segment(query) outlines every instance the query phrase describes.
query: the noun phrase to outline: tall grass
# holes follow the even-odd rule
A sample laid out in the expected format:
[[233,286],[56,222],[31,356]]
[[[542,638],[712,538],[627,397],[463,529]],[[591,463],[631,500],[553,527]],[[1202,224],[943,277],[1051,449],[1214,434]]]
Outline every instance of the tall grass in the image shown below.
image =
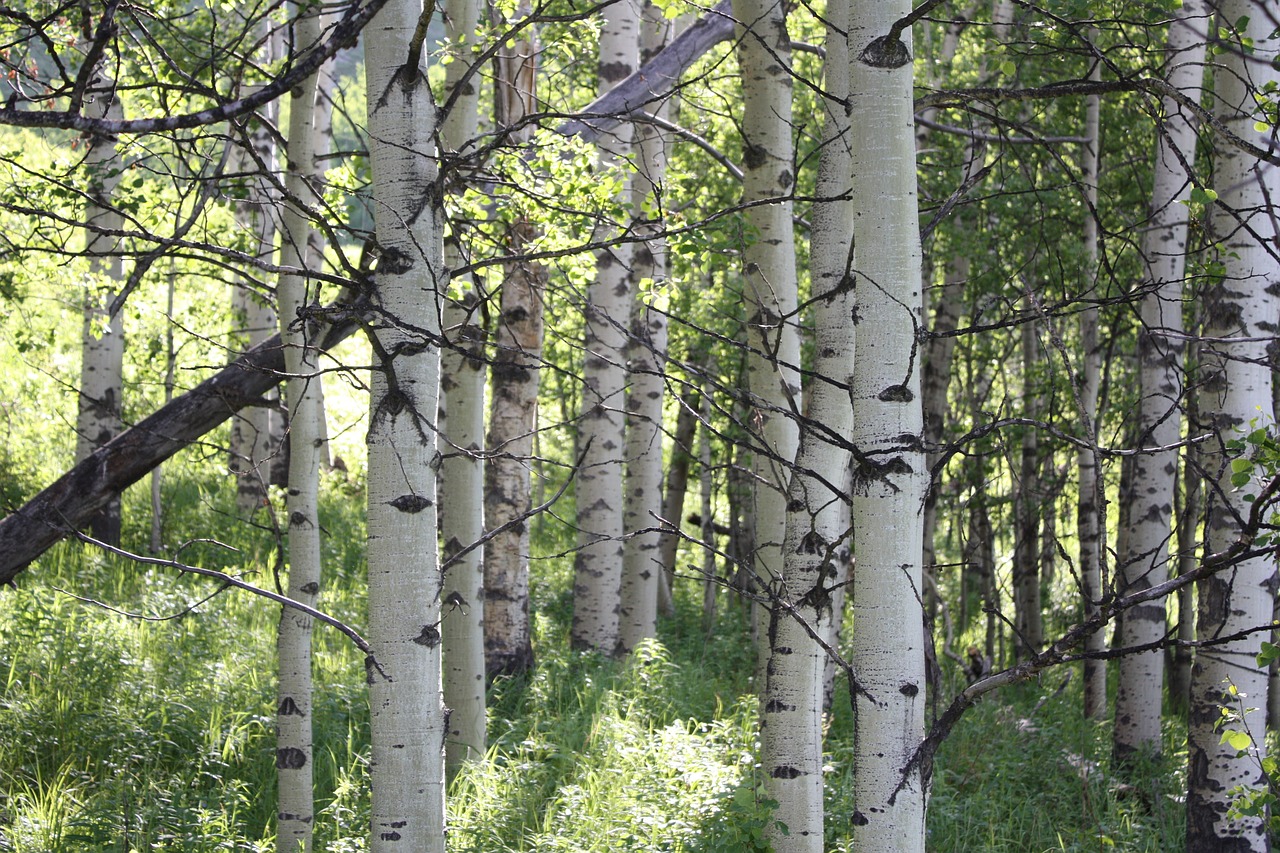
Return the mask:
[[[72,543],[53,549],[3,597],[0,626],[0,851],[248,851],[272,848],[275,775],[273,756],[274,639],[279,610],[264,599],[228,590],[217,594],[217,583],[108,557]],[[762,833],[772,810],[759,796],[751,650],[742,609],[728,605],[711,640],[700,630],[700,590],[680,589],[677,615],[626,664],[568,650],[569,564],[551,540],[534,564],[537,668],[528,678],[502,680],[491,689],[491,742],[487,757],[460,772],[449,794],[451,851],[675,851],[714,853],[763,850]],[[970,712],[937,757],[929,821],[930,851],[1165,851],[1181,847],[1181,731],[1170,723],[1166,755],[1121,784],[1109,770],[1109,727],[1080,719],[1078,693],[1070,689],[1034,708],[1064,677],[1060,671],[1035,684],[988,698]],[[368,816],[368,723],[361,654],[339,633],[317,625],[315,722],[318,849],[347,853],[364,849]],[[218,542],[187,546],[181,559],[244,574],[255,583],[273,587],[276,547],[268,526],[236,521],[232,482],[220,484],[198,469],[170,473],[166,494],[168,545],[181,545],[181,531],[219,530]],[[358,480],[327,477],[321,518],[328,565],[320,606],[359,629],[364,624],[362,489]],[[852,805],[852,720],[838,697],[828,737],[828,850],[846,849]],[[143,542],[147,508],[130,495],[131,541]]]

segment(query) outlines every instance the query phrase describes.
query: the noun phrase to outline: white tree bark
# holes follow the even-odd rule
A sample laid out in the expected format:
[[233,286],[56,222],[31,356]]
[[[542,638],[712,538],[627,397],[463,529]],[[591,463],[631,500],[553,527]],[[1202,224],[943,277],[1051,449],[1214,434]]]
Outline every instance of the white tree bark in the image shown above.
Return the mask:
[[[800,351],[797,314],[798,292],[791,196],[794,190],[790,48],[783,4],[777,0],[738,0],[733,11],[743,31],[737,46],[743,86],[743,203],[750,205],[744,215],[755,237],[743,247],[746,310],[747,378],[753,409],[750,414],[752,452],[754,540],[753,566],[757,581],[767,586],[782,573],[786,518],[786,500],[791,468],[800,441],[796,418],[800,401]],[[758,642],[759,675],[763,678],[768,652],[766,641]],[[768,620],[757,604],[757,625]]]
[[[1158,130],[1149,228],[1143,233],[1144,289],[1139,311],[1138,356],[1140,375],[1138,446],[1168,446],[1177,443],[1181,427],[1180,410],[1189,392],[1183,380],[1185,345],[1182,307],[1191,179],[1187,169],[1195,163],[1196,130],[1185,113],[1173,100],[1164,99],[1165,118]],[[1176,454],[1138,455],[1133,461],[1133,504],[1129,516],[1128,550],[1120,555],[1121,590],[1124,595],[1162,583],[1169,574],[1172,503],[1177,477]],[[1120,658],[1114,729],[1114,753],[1123,760],[1139,750],[1161,751],[1161,693],[1165,655],[1158,651]],[[1166,54],[1169,85],[1200,102],[1207,23],[1205,0],[1185,0],[1169,29]],[[1156,642],[1167,633],[1165,607],[1157,602],[1128,610],[1121,621],[1118,641],[1121,648]]]
[[[1101,370],[1101,350],[1099,344],[1099,313],[1096,304],[1086,304],[1078,319],[1081,343],[1081,357],[1076,376],[1082,430],[1089,447],[1078,450],[1077,532],[1084,619],[1094,618],[1099,612],[1106,585],[1103,573],[1103,530],[1098,513],[1105,502],[1104,484],[1100,477],[1097,443],[1097,411]],[[1101,147],[1100,98],[1094,94],[1086,99],[1085,143],[1081,152],[1081,181],[1086,204],[1083,240],[1086,258],[1085,275],[1088,281],[1086,300],[1100,299],[1101,278],[1098,272],[1098,182]],[[1083,668],[1083,710],[1086,717],[1097,719],[1104,717],[1107,711],[1106,662],[1101,659],[1086,659]],[[1106,646],[1105,631],[1096,631],[1085,638],[1085,652],[1102,652]],[[1101,64],[1095,62],[1090,74],[1090,80],[1101,80]]]
[[426,77],[422,0],[390,0],[364,31],[368,112],[368,141],[372,163],[374,211],[379,258],[372,285],[369,325],[375,360],[371,377],[368,479],[369,640],[374,652],[368,673],[371,711],[371,851],[378,852],[444,853],[444,746],[447,735],[441,683],[441,577],[438,560],[435,464],[437,460],[435,422],[438,405],[440,304],[449,277],[442,260],[442,202],[436,187],[436,108]]
[[[584,380],[578,437],[582,460],[576,483],[578,547],[575,559],[574,608],[572,635],[573,646],[615,653],[618,642],[623,548],[626,353],[631,309],[631,243],[606,248],[597,255],[597,273],[587,293]],[[635,0],[620,0],[604,8],[599,53],[599,82],[601,93],[629,76],[639,66],[639,10]],[[619,167],[630,158],[634,125],[623,122],[601,140],[601,162],[604,167]],[[628,193],[625,181],[621,193]]]
[[913,127],[912,74],[909,31],[893,34],[891,27],[911,10],[908,1],[855,0],[851,6],[849,33],[849,109],[852,132],[856,326],[874,333],[860,335],[852,389],[854,416],[853,442],[860,456],[855,470],[852,509],[857,566],[853,578],[853,664],[861,688],[855,702],[855,809],[852,820],[855,846],[863,850],[923,853],[927,779],[908,760],[924,736],[925,662],[922,616],[922,514],[927,482],[916,331],[921,327],[921,261]]
[[[1015,659],[1023,660],[1039,652],[1043,644],[1043,629],[1040,569],[1037,546],[1040,527],[1040,493],[1038,451],[1038,435],[1033,427],[1023,426],[1021,438],[1019,472],[1014,501],[1017,528],[1013,572],[1016,635],[1014,639]],[[1035,322],[1027,321],[1021,329],[1023,416],[1032,420],[1038,416],[1039,402],[1032,369],[1040,356]],[[1028,297],[1026,310],[1036,310]]]
[[[449,708],[446,765],[450,778],[465,761],[483,757],[486,750],[483,547],[476,547],[462,555],[461,550],[478,542],[484,533],[484,464],[482,459],[485,405],[485,331],[478,317],[479,300],[472,286],[455,280],[445,304],[444,323],[448,344],[441,354],[442,394],[438,428],[444,440],[440,490],[451,497],[440,518],[444,559],[451,562],[444,571],[445,613],[442,627],[444,663],[443,685],[445,705]],[[464,74],[476,60],[480,4],[474,0],[454,0],[444,19],[453,57],[446,67],[445,92],[457,92]],[[478,132],[478,90],[474,82],[468,81],[443,121],[440,133],[441,144],[451,155],[464,151]],[[453,270],[462,265],[464,253],[456,234],[444,242],[446,267]]]
[[[233,209],[237,226],[254,235],[256,257],[268,263],[274,261],[278,212],[274,177],[260,172],[275,171],[276,145],[271,130],[277,120],[278,102],[273,101],[261,109],[262,119],[253,121],[246,141],[252,152],[237,148],[234,171],[248,176],[243,199],[237,201]],[[281,418],[268,401],[279,399],[274,390],[263,403],[244,409],[233,418],[231,429],[231,470],[237,474],[237,504],[240,512],[249,515],[264,506],[272,455],[280,450]],[[232,309],[238,325],[237,335],[244,335],[250,348],[275,335],[280,328],[275,301],[270,294],[255,291],[248,283],[236,283],[232,299]],[[275,59],[277,37],[266,39],[263,60],[264,66]],[[261,86],[257,84],[245,89],[251,93]]]
[[[620,599],[619,650],[628,654],[641,640],[656,636],[659,585],[662,577],[661,538],[656,519],[662,512],[663,412],[667,339],[666,303],[667,247],[662,235],[661,187],[666,177],[666,136],[654,124],[642,123],[635,128],[637,169],[631,180],[632,206],[641,221],[636,228],[650,238],[634,246],[631,285],[635,301],[632,307],[626,440],[626,480],[623,569]],[[641,62],[648,61],[666,45],[672,25],[652,2],[645,2],[641,30]],[[660,117],[666,117],[667,105],[664,101],[655,112]]]
[[[547,271],[537,262],[518,261],[505,265],[490,381],[492,390],[487,445],[490,454],[485,473],[485,513],[488,529],[497,531],[485,546],[484,571],[486,668],[489,677],[522,674],[533,665],[529,610],[529,524],[520,520],[531,508],[531,480],[544,333],[544,304],[547,281]],[[495,56],[497,84],[495,94],[499,125],[508,130],[512,144],[527,144],[532,138],[532,127],[520,125],[537,109],[536,96],[538,43],[532,26],[508,48]],[[508,237],[512,253],[516,257],[536,240],[538,233],[536,225],[523,219],[512,224]]]
[[782,570],[776,578],[768,632],[768,657],[761,707],[761,757],[768,796],[779,803],[769,834],[775,849],[796,853],[821,853],[824,846],[822,715],[826,656],[810,632],[828,641],[832,639],[834,589],[846,551],[848,515],[845,509],[845,478],[850,456],[846,441],[853,428],[853,410],[849,392],[854,366],[853,282],[851,268],[853,209],[847,197],[852,165],[849,118],[841,102],[848,93],[848,44],[844,33],[849,6],[837,3],[829,11],[827,39],[825,122],[816,191],[811,237],[811,276],[815,306],[815,351],[812,388],[800,427],[799,446],[788,490]]
[[[323,443],[321,424],[319,353],[315,340],[316,325],[303,319],[299,312],[319,300],[303,275],[281,275],[278,285],[282,339],[285,349],[290,450],[286,504],[289,551],[288,596],[313,608],[318,598],[321,579],[321,553],[318,508],[319,472]],[[295,608],[283,606],[278,629],[278,662],[277,747],[278,805],[277,849],[283,853],[311,850],[314,819],[312,731],[311,617]],[[314,160],[316,75],[311,75],[291,91],[285,184],[288,197],[312,206],[317,198]],[[319,258],[311,252],[313,228],[305,209],[291,202],[283,210],[282,265],[304,269]],[[295,2],[294,40],[298,46],[310,46],[321,36],[317,12]]]
[[[1210,222],[1226,275],[1211,285],[1206,300],[1202,410],[1212,421],[1222,442],[1237,438],[1271,408],[1272,391],[1267,345],[1273,334],[1280,266],[1274,256],[1277,231],[1269,207],[1280,194],[1280,180],[1275,166],[1261,163],[1236,147],[1222,146],[1214,152],[1214,186],[1218,196]],[[1265,753],[1264,732],[1268,674],[1255,662],[1261,636],[1246,639],[1199,649],[1192,672],[1187,813],[1187,850],[1191,853],[1206,851],[1264,851],[1269,849],[1263,818],[1229,820],[1226,815],[1232,787],[1264,784],[1258,762]],[[1270,36],[1277,5],[1231,0],[1219,7],[1223,26],[1247,17],[1246,36],[1257,48],[1246,57],[1233,36],[1214,78],[1214,114],[1238,135],[1267,145],[1267,135],[1254,131],[1255,92],[1269,81],[1280,81],[1280,73],[1270,64],[1276,53]],[[1258,556],[1199,583],[1197,633],[1201,641],[1269,623],[1273,613],[1275,559]],[[1221,451],[1205,460],[1208,469],[1222,472],[1209,500],[1208,552],[1219,552],[1238,537],[1237,515],[1248,513],[1244,490],[1231,487],[1229,466]],[[1227,678],[1247,698],[1244,725],[1253,736],[1257,751],[1240,758],[1215,727],[1222,705],[1235,708],[1238,701],[1224,693]]]
[[[124,330],[122,313],[111,316],[108,309],[123,279],[122,245],[117,233],[123,229],[123,216],[112,208],[112,199],[123,166],[114,136],[91,134],[86,137],[87,150],[83,164],[88,182],[85,221],[85,253],[89,260],[89,274],[85,283],[82,307],[83,315],[82,354],[78,403],[76,461],[80,462],[122,430],[121,404],[124,348]],[[122,120],[123,112],[112,80],[102,66],[94,70],[84,110],[94,118]],[[119,497],[115,497],[90,522],[91,535],[110,544],[119,544],[121,522]]]

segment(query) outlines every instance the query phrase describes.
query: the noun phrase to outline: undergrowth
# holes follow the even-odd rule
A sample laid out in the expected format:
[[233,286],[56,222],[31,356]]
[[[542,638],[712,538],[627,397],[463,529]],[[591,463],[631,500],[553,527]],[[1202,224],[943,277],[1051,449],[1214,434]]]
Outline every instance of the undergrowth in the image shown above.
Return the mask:
[[[65,543],[37,562],[3,598],[0,629],[0,851],[246,851],[274,849],[273,683],[276,607],[266,600],[168,569],[145,567]],[[670,851],[674,853],[746,853],[758,849],[771,811],[759,792],[750,640],[744,610],[734,602],[723,607],[715,636],[701,632],[700,589],[680,589],[676,616],[625,665],[568,649],[568,559],[554,556],[534,561],[536,671],[526,678],[502,680],[492,687],[489,755],[460,772],[449,793],[451,851]],[[969,712],[937,755],[928,827],[930,851],[1167,851],[1181,848],[1183,733],[1170,722],[1165,755],[1121,779],[1110,769],[1108,725],[1081,720],[1079,693],[1070,687],[1055,696],[1065,670],[984,700]],[[315,729],[318,849],[347,853],[366,849],[368,724],[360,654],[343,636],[317,625]],[[221,519],[219,540],[186,546],[180,559],[230,571],[273,588],[276,550],[267,525],[237,522],[232,481],[210,488],[207,477],[182,477],[179,470],[166,482],[167,544],[173,554],[182,543],[173,531],[208,529],[210,519]],[[320,606],[359,629],[364,618],[361,485],[342,476],[328,476],[322,517],[328,566]],[[828,739],[828,850],[847,849],[852,811],[852,726],[845,694],[839,688]],[[127,538],[144,542],[145,498],[131,492],[126,512],[139,526]],[[560,554],[562,545],[549,535],[543,553]]]

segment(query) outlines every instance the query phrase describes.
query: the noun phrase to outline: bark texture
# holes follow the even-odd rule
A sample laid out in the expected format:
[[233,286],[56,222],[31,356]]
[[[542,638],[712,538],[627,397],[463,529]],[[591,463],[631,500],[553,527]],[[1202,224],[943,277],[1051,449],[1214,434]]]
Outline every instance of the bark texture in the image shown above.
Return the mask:
[[441,576],[438,559],[436,486],[440,311],[448,276],[442,257],[442,201],[436,184],[435,127],[437,112],[427,80],[421,40],[414,37],[424,10],[420,0],[389,0],[365,31],[369,147],[371,156],[376,237],[380,255],[372,283],[369,331],[374,353],[368,439],[368,573],[369,640],[381,669],[369,669],[371,744],[371,848],[372,852],[444,853],[444,749],[447,733],[441,683]]
[[[485,331],[480,318],[478,294],[469,282],[454,280],[444,310],[446,345],[442,353],[440,432],[443,438],[440,493],[451,496],[440,517],[443,548],[445,610],[443,614],[444,671],[443,678],[444,700],[449,711],[446,750],[447,773],[451,778],[465,761],[485,756],[487,736],[485,692],[483,547],[461,552],[479,541],[484,531],[484,497]],[[456,95],[451,110],[443,120],[439,136],[446,155],[463,156],[477,133],[479,97],[475,81],[462,79],[476,60],[480,4],[474,0],[455,0],[444,21],[453,56],[446,68],[445,91]],[[465,254],[456,229],[444,244],[446,266],[452,270],[462,265]]]
[[[1177,104],[1167,98],[1164,103],[1165,118],[1157,140],[1149,229],[1144,234],[1145,287],[1139,309],[1138,356],[1140,375],[1138,446],[1159,447],[1177,443],[1181,430],[1181,408],[1189,393],[1183,374],[1186,350],[1182,304],[1184,287],[1191,180],[1187,168],[1195,162],[1195,127]],[[1141,591],[1166,580],[1169,574],[1172,499],[1177,487],[1176,451],[1137,456],[1133,463],[1133,505],[1129,514],[1128,550],[1120,555],[1121,595]],[[1161,695],[1165,655],[1158,651],[1120,658],[1113,750],[1121,760],[1140,750],[1161,751]],[[1204,70],[1206,5],[1202,0],[1186,0],[1169,29],[1166,54],[1169,84],[1199,102]],[[1120,624],[1119,643],[1121,648],[1156,642],[1167,632],[1165,608],[1156,602],[1126,612]],[[1188,586],[1182,613],[1188,617],[1192,609]],[[1175,702],[1179,691],[1170,690]]]
[[[321,578],[321,553],[318,496],[323,439],[319,360],[315,337],[319,330],[305,317],[313,295],[306,277],[284,274],[278,284],[282,338],[285,348],[290,446],[286,507],[289,550],[288,596],[313,608],[318,600]],[[282,607],[278,631],[277,762],[278,790],[277,849],[283,853],[311,850],[314,819],[312,733],[312,617],[296,608]],[[314,110],[318,78],[312,74],[291,91],[285,184],[288,197],[308,206],[316,203]],[[304,208],[293,202],[284,209],[282,263],[304,270],[321,255],[311,252],[313,229]],[[320,39],[318,12],[295,5],[294,37],[299,45],[309,45]]]
[[851,498],[857,566],[853,576],[853,664],[861,689],[855,699],[855,764],[853,833],[856,849],[923,853],[926,780],[909,759],[924,735],[925,693],[922,568],[922,512],[928,484],[916,332],[921,326],[921,262],[913,123],[911,46],[908,32],[893,33],[892,25],[910,11],[909,2],[853,0],[849,21],[850,107],[855,256],[855,325],[875,333],[860,334],[852,390],[854,413],[853,443],[859,453]]
[[[1214,185],[1219,195],[1210,220],[1226,275],[1209,285],[1205,306],[1201,408],[1223,442],[1237,438],[1271,406],[1272,388],[1266,340],[1274,335],[1280,270],[1271,248],[1277,236],[1268,201],[1280,195],[1276,167],[1262,164],[1238,149],[1223,146],[1214,152]],[[1267,836],[1262,818],[1229,819],[1226,815],[1233,786],[1265,784],[1258,763],[1266,751],[1263,737],[1267,699],[1267,673],[1255,664],[1260,637],[1256,636],[1198,650],[1192,674],[1188,751],[1187,846],[1189,853],[1268,850]],[[1275,587],[1275,560],[1259,556],[1198,582],[1197,636],[1200,642],[1269,623],[1272,616]],[[1279,75],[1270,65],[1274,48],[1266,47],[1247,59],[1238,48],[1222,54],[1214,83],[1214,113],[1243,138],[1255,139],[1253,90]],[[1233,489],[1227,456],[1220,447],[1205,459],[1208,470],[1220,473],[1209,493],[1207,542],[1210,553],[1222,550],[1238,536],[1237,514],[1248,512],[1243,490]],[[1226,694],[1228,682],[1247,697],[1245,720],[1233,727],[1251,731],[1257,751],[1240,757],[1215,728],[1223,705],[1238,711],[1239,700]],[[1268,45],[1273,5],[1233,0],[1219,7],[1223,22],[1248,18],[1247,35],[1259,46]]]
[[[123,166],[114,135],[91,133],[86,136],[87,152],[83,164],[88,182],[85,218],[85,253],[89,261],[89,279],[83,300],[83,324],[77,422],[76,462],[81,461],[122,431],[121,409],[124,347],[124,327],[121,312],[111,315],[109,308],[123,280],[122,244],[117,234],[123,229],[123,216],[114,208],[112,200]],[[97,119],[120,120],[124,114],[112,80],[103,67],[94,69],[84,110]],[[118,497],[108,500],[89,522],[93,537],[118,546],[121,530],[120,504]]]
[[832,7],[827,38],[826,89],[832,98],[827,103],[817,187],[818,202],[813,211],[811,274],[815,304],[815,339],[814,382],[800,427],[799,446],[787,493],[783,565],[773,584],[767,662],[761,708],[761,757],[768,796],[779,803],[770,833],[775,849],[821,853],[824,843],[822,716],[826,656],[815,638],[832,640],[833,596],[845,553],[848,528],[844,474],[848,469],[850,456],[846,439],[853,427],[853,410],[849,393],[854,367],[853,280],[850,266],[854,214],[847,197],[851,171],[849,118],[840,102],[848,94],[848,55],[844,32],[848,7]]
[[[536,262],[518,261],[505,265],[492,366],[490,373],[492,395],[486,445],[490,454],[485,473],[485,511],[488,530],[497,532],[485,546],[485,653],[488,678],[523,673],[533,666],[529,609],[529,530],[527,520],[521,520],[531,510],[531,467],[533,463],[542,357],[547,270]],[[528,144],[533,130],[521,122],[536,110],[537,42],[533,29],[525,29],[526,36],[496,55],[498,123],[509,131],[513,144]],[[538,228],[523,218],[513,224],[507,236],[514,256],[538,239]]]
[[[769,589],[784,570],[783,545],[786,533],[786,496],[799,439],[800,351],[797,317],[797,280],[791,194],[794,190],[790,45],[783,4],[777,0],[740,0],[734,4],[734,14],[743,30],[737,47],[743,87],[743,200],[752,237],[743,248],[745,291],[748,389],[753,407],[749,417],[752,452],[754,541],[752,561],[756,584]],[[760,676],[764,675],[769,645],[758,637]],[[756,612],[757,624],[767,623],[769,616]]]
[[[627,412],[626,455],[627,460],[624,529],[627,538],[624,545],[618,651],[629,654],[642,640],[656,636],[659,587],[662,577],[661,540],[657,519],[662,509],[663,418],[667,341],[668,335],[666,313],[667,245],[662,235],[662,187],[667,169],[666,135],[651,123],[640,123],[635,130],[636,171],[631,180],[632,207],[639,219],[635,230],[648,238],[634,247],[631,277],[633,297],[628,367],[630,375]],[[641,25],[641,61],[647,61],[660,52],[670,35],[671,24],[653,3],[645,3]],[[666,101],[652,110],[661,118],[667,117]]]
[[[574,607],[572,634],[573,646],[614,654],[618,643],[623,552],[626,352],[630,321],[632,248],[628,242],[602,250],[597,256],[597,271],[587,293],[582,405],[578,434],[582,460],[576,482],[578,547],[575,557]],[[628,77],[639,65],[639,10],[636,0],[620,0],[604,8],[600,43],[598,77],[602,93]],[[624,168],[631,155],[634,126],[622,122],[600,141],[602,168]],[[615,230],[617,223],[602,223],[603,231]],[[626,194],[628,181],[622,181],[622,192]]]

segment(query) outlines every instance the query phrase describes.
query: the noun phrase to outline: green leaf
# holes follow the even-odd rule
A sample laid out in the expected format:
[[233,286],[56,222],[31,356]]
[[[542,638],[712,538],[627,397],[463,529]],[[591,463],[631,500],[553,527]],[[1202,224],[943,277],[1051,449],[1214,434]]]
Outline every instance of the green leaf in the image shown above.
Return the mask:
[[1238,752],[1243,752],[1252,746],[1253,742],[1251,737],[1245,732],[1236,730],[1228,730],[1223,733],[1220,743],[1226,743]]
[[1231,474],[1231,483],[1234,488],[1240,488],[1248,484],[1252,478],[1251,474],[1244,472]]
[[1212,189],[1197,186],[1192,188],[1190,195],[1191,201],[1200,204],[1208,204],[1214,201],[1218,198],[1218,194]]
[[1257,663],[1259,667],[1265,666],[1280,657],[1280,646],[1264,640],[1261,645],[1261,650],[1257,656]]
[[1012,77],[1016,74],[1017,68],[1015,63],[1010,59],[1006,59],[1000,63],[1000,70],[1003,75]]

